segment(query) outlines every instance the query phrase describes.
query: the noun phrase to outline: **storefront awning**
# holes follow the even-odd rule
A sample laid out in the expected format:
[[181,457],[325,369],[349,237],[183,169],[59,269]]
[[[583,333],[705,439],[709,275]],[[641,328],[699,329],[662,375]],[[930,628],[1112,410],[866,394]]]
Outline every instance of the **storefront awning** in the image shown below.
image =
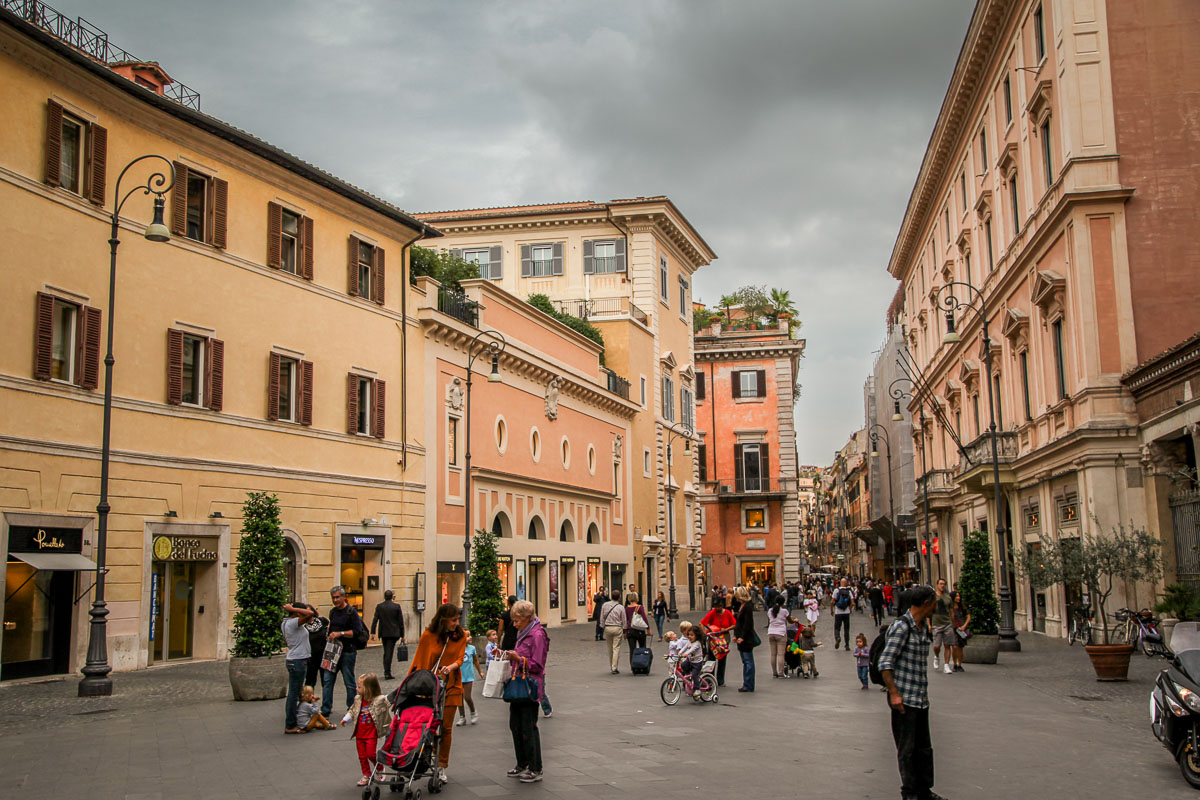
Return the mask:
[[38,571],[93,571],[97,569],[97,564],[89,558],[79,554],[47,553],[10,553],[10,555],[28,564]]

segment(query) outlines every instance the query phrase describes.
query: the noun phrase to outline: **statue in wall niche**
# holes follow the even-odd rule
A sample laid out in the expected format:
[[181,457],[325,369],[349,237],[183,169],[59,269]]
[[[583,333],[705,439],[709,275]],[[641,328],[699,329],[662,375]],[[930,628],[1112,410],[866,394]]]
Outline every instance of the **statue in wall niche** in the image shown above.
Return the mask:
[[622,458],[623,444],[623,435],[617,434],[615,437],[613,444],[613,453],[614,459],[619,460]]
[[461,380],[455,376],[449,384],[447,392],[447,404],[453,410],[461,410],[463,406],[463,392]]
[[561,377],[556,376],[547,385],[545,400],[545,413],[548,419],[552,420],[556,420],[558,415],[558,401],[562,379]]

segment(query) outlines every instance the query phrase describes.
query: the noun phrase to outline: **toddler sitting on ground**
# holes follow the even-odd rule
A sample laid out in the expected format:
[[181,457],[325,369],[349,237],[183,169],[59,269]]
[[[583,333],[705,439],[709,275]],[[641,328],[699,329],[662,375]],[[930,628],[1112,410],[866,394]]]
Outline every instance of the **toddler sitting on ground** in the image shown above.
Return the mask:
[[333,730],[334,726],[319,712],[319,705],[316,700],[313,686],[305,686],[302,690],[299,703],[297,707],[297,725],[302,731],[307,732],[314,729],[321,730]]

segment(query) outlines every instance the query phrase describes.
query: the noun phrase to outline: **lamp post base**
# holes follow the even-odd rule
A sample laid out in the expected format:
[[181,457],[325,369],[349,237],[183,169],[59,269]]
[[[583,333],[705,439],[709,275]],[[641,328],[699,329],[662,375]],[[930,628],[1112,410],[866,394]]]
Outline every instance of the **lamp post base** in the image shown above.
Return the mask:
[[102,697],[111,696],[113,692],[113,682],[110,676],[111,670],[107,657],[106,626],[106,618],[109,613],[104,600],[96,600],[89,612],[90,617],[89,638],[86,662],[81,671],[84,676],[78,684],[78,697]]
[[1007,586],[1002,586],[998,593],[1000,602],[1001,618],[998,628],[999,640],[999,650],[1003,652],[1021,652],[1021,644],[1017,638],[1018,634],[1013,622],[1012,590]]

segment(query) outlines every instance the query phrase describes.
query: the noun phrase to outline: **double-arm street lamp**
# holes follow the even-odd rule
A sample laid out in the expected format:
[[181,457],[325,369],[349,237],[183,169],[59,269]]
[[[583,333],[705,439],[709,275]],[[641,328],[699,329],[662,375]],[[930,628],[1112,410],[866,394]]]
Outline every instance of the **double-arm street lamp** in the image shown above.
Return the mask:
[[[465,421],[465,441],[464,462],[465,468],[464,489],[464,581],[462,596],[461,618],[463,627],[469,626],[468,606],[470,599],[469,584],[472,526],[471,506],[472,502],[471,475],[471,397],[473,365],[477,357],[486,353],[491,357],[491,370],[487,377],[488,383],[498,383],[503,381],[499,371],[499,356],[506,348],[506,339],[496,330],[486,330],[476,334],[467,346],[468,360],[466,370],[466,383],[464,413]],[[482,347],[476,347],[484,336],[492,338]]]
[[[928,472],[926,466],[926,450],[924,438],[925,417],[923,404],[919,404],[918,408],[921,440],[920,444],[923,496],[924,525],[926,546],[925,559],[925,568],[926,582],[932,582],[932,563],[931,548],[929,544],[930,530]],[[906,391],[896,386],[897,383],[906,382],[912,385],[912,380],[906,377],[899,377],[889,385],[889,393],[894,402],[894,412],[892,416],[892,421],[903,421],[904,417],[900,409],[900,400],[904,398],[910,398],[914,396],[912,391]]]
[[[1004,493],[1000,482],[996,412],[997,397],[992,377],[992,355],[985,301],[981,292],[966,282],[951,282],[940,288],[935,295],[935,303],[945,310],[947,330],[942,342],[952,344],[962,341],[955,329],[955,312],[963,308],[969,309],[978,317],[982,326],[982,340],[985,376],[989,389],[989,426],[995,505],[995,531],[997,538],[1000,566],[1000,580],[999,595],[1001,610],[1001,618],[999,627],[1000,649],[1008,651],[1020,651],[1020,645],[1014,625],[1014,613],[1012,591],[1009,585],[1007,533],[1005,523]],[[968,292],[970,300],[959,300],[954,293],[954,287],[961,287]]]
[[[158,155],[148,154],[136,158],[122,170],[117,180],[114,193],[115,207],[111,216],[109,294],[107,314],[107,337],[103,410],[100,494],[97,509],[96,571],[94,599],[90,611],[89,636],[85,664],[81,671],[84,676],[78,686],[78,697],[111,696],[113,689],[111,667],[108,662],[106,619],[108,612],[105,599],[107,528],[110,506],[108,500],[112,398],[115,291],[120,212],[127,199],[137,192],[155,196],[153,221],[145,229],[144,238],[154,243],[170,241],[170,233],[163,220],[165,194],[173,188],[175,181],[174,167],[168,159]],[[153,172],[146,181],[121,196],[121,181],[132,166],[146,159],[158,159],[166,164],[166,172]]]
[[881,435],[885,445],[886,459],[888,473],[889,519],[892,579],[896,580],[898,576],[896,561],[895,528],[896,524],[895,516],[890,439],[886,429],[881,425],[877,423],[870,426],[872,444],[871,457],[877,459],[879,455],[878,448],[878,441]]
[[685,421],[667,427],[666,463],[664,473],[664,496],[666,523],[668,539],[668,565],[669,599],[668,618],[678,618],[676,599],[675,575],[674,513],[673,503],[669,502],[672,490],[672,442],[677,436],[685,441],[685,455],[690,455],[693,430]]

